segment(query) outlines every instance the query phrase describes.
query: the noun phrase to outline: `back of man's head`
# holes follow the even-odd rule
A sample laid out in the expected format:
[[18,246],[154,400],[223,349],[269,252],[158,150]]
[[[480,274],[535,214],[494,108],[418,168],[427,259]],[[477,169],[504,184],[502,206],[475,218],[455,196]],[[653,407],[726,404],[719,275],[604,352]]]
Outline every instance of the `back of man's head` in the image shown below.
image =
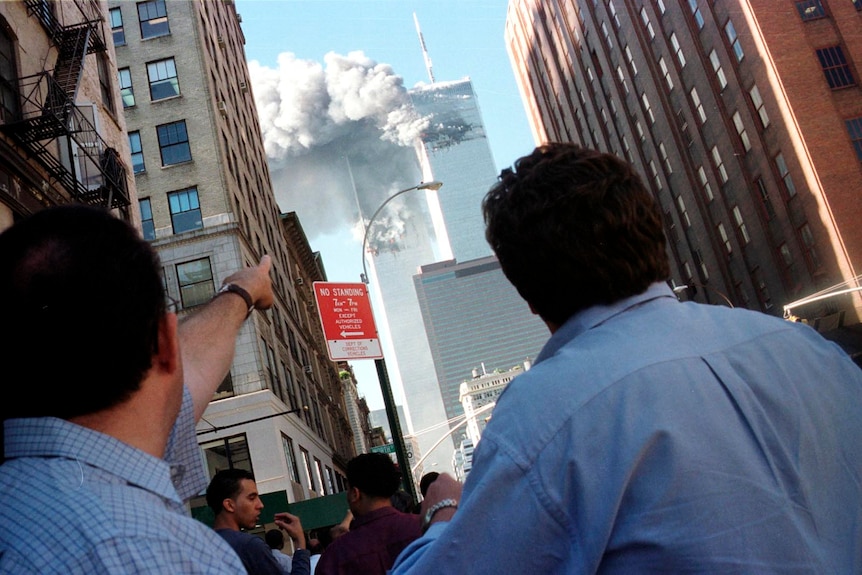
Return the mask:
[[251,472],[244,469],[235,468],[218,471],[213,477],[210,482],[206,492],[206,500],[208,505],[217,516],[222,511],[224,499],[234,499],[239,495],[242,490],[242,480],[249,480],[254,481],[254,476]]
[[401,480],[401,473],[390,457],[386,454],[373,452],[359,455],[348,462],[347,469],[347,480],[350,486],[356,488],[364,494],[372,497],[389,499],[398,490]]
[[644,292],[652,282],[668,280],[670,271],[660,210],[652,196],[630,164],[613,155],[565,143],[551,143],[540,146],[516,162],[514,170],[504,170],[483,201],[487,240],[497,256],[505,274],[521,295],[543,319],[560,325],[578,311],[597,304],[608,304]]
[[284,537],[282,532],[278,529],[271,529],[265,532],[265,540],[268,545],[271,549],[280,550],[284,547]]
[[4,331],[11,335],[0,349],[0,360],[6,380],[17,382],[16,394],[4,399],[3,418],[52,416],[66,418],[93,413],[121,402],[138,389],[158,346],[158,327],[166,307],[158,255],[134,228],[100,208],[75,205],[48,208],[24,219],[0,234],[0,310]]

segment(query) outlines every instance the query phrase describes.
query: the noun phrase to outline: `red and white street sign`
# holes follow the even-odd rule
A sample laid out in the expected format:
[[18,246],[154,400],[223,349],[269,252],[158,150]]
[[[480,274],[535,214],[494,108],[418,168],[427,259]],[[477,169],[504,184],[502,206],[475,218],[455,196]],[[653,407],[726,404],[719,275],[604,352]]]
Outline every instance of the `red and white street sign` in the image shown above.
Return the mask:
[[373,313],[366,284],[359,283],[313,282],[313,286],[321,323],[327,343],[328,353],[331,360],[379,359],[383,357],[374,320]]

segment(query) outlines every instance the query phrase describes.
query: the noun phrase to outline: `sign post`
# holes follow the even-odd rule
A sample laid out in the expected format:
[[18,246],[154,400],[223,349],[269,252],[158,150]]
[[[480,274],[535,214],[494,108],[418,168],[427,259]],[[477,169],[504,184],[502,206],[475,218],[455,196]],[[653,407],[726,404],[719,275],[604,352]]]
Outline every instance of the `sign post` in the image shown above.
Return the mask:
[[330,359],[334,361],[369,359],[374,359],[386,411],[395,452],[402,475],[402,484],[406,492],[418,503],[414,480],[406,455],[404,440],[380,344],[366,284],[361,283],[313,282],[316,301]]

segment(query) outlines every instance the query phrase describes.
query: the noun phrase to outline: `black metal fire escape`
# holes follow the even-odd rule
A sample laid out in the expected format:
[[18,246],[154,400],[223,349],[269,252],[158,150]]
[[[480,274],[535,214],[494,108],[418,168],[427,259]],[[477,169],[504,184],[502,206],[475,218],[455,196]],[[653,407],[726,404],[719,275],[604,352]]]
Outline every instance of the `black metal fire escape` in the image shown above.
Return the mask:
[[37,18],[53,43],[58,49],[58,56],[53,71],[46,70],[35,75],[19,78],[18,83],[22,106],[20,118],[12,122],[8,122],[0,128],[34,156],[46,170],[69,194],[72,201],[114,208],[129,206],[130,200],[126,183],[126,169],[117,151],[107,145],[85,113],[74,104],[87,55],[106,51],[98,3],[91,0],[74,0],[83,21],[63,26],[56,16],[54,2],[50,0],[25,0],[29,15]]

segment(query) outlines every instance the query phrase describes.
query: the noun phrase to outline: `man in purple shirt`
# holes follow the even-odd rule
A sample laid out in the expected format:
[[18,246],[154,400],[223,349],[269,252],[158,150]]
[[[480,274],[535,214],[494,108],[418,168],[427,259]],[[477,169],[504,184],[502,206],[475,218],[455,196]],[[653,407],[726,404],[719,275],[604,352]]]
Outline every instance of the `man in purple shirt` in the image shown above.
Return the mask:
[[390,569],[401,550],[422,534],[419,515],[400,512],[392,506],[391,497],[398,490],[401,480],[401,473],[388,455],[380,453],[368,453],[360,455],[348,462],[347,471],[348,490],[347,499],[354,518],[350,525],[350,531],[332,542],[322,554],[315,571],[315,575],[345,575],[349,574],[384,575]]

